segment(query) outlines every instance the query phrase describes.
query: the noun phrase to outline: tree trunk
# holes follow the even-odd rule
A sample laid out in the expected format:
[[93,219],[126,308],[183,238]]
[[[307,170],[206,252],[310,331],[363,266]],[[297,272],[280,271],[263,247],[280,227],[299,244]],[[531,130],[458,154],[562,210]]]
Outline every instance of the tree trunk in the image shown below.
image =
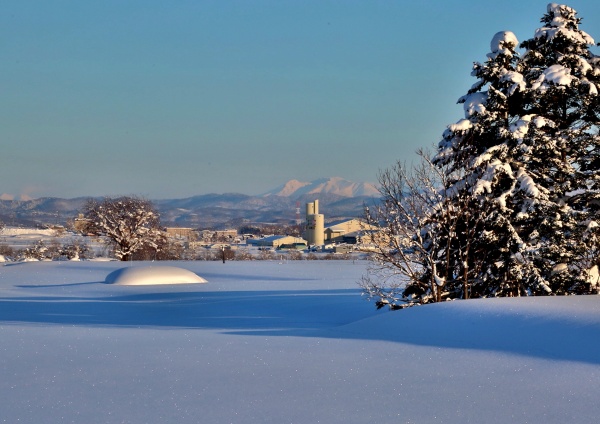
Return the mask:
[[463,272],[463,297],[464,299],[468,299],[469,298],[468,285],[468,266],[465,266]]

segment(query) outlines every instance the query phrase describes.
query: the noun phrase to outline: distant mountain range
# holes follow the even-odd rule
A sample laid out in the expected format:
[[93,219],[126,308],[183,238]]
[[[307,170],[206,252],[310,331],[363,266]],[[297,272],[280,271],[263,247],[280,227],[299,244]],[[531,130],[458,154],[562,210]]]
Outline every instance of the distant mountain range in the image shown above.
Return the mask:
[[[292,180],[272,190],[257,196],[252,196],[236,193],[200,195],[182,199],[152,200],[161,215],[162,225],[201,228],[237,228],[242,225],[253,223],[268,223],[287,224],[294,223],[297,218],[297,209],[300,208],[300,219],[304,220],[304,203],[319,199],[321,212],[327,221],[361,216],[365,204],[374,204],[379,197],[379,193],[374,185],[367,183],[354,183],[337,177],[306,182]],[[72,199],[46,198],[19,201],[15,200],[0,200],[0,220],[9,225],[65,224],[67,220],[76,217],[87,198]]]
[[278,196],[296,198],[307,195],[329,194],[338,195],[344,197],[360,197],[364,196],[371,197],[375,197],[379,195],[378,189],[373,184],[367,183],[356,183],[337,177],[326,179],[320,179],[310,182],[301,182],[297,180],[291,180],[284,184],[262,195],[267,196]]

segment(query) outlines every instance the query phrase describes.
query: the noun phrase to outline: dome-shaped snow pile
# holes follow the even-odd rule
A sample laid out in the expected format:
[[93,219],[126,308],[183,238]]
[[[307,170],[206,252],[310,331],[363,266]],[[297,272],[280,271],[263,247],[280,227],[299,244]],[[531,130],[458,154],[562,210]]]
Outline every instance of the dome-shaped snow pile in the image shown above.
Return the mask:
[[171,266],[149,266],[145,267],[129,267],[116,270],[110,273],[105,280],[106,284],[125,285],[154,285],[177,284],[207,283],[205,279],[190,271],[182,268]]

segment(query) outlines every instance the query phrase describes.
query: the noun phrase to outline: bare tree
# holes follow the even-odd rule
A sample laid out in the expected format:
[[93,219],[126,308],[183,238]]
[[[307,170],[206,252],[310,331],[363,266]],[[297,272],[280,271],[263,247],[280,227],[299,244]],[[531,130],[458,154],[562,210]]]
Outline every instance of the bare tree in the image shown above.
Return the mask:
[[159,215],[150,201],[136,197],[125,197],[113,198],[107,197],[101,201],[91,199],[86,202],[83,212],[86,220],[86,231],[93,234],[107,236],[115,245],[115,256],[123,261],[130,260],[133,254],[139,250],[148,247],[157,250],[164,241],[165,235],[160,229],[160,222]]
[[470,199],[458,197],[445,189],[452,174],[445,169],[435,166],[425,151],[419,151],[420,163],[410,168],[400,162],[379,174],[379,183],[382,200],[379,205],[365,210],[366,224],[379,226],[380,230],[372,233],[369,237],[373,248],[368,273],[359,283],[369,299],[376,299],[377,308],[387,306],[396,309],[418,304],[441,301],[449,297],[469,298],[470,283],[476,274],[475,246],[476,230],[480,221],[479,216],[471,210]]

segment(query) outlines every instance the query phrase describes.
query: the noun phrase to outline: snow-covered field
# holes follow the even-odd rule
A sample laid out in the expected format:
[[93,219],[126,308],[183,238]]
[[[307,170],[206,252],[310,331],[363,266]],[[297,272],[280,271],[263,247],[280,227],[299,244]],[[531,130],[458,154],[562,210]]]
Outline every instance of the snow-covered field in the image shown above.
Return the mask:
[[360,297],[356,283],[366,266],[358,261],[188,262],[168,263],[191,270],[207,280],[207,284],[127,286],[104,284],[107,275],[124,264],[116,262],[49,262],[0,264],[0,422],[15,423],[524,423],[596,423],[600,414],[600,298],[596,296],[457,301],[393,312],[379,311]]

